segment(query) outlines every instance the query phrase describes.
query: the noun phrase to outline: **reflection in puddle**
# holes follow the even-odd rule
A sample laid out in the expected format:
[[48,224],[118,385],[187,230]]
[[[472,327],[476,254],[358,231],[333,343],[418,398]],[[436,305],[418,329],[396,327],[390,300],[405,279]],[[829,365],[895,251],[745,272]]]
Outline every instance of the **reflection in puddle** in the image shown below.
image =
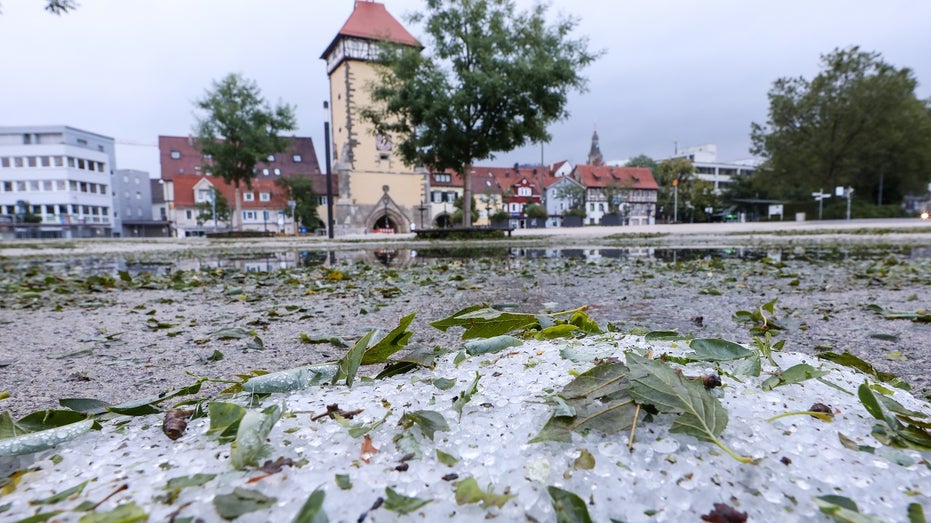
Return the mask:
[[117,256],[107,257],[90,256],[51,260],[32,260],[8,266],[9,270],[27,270],[31,267],[42,267],[55,273],[82,274],[115,274],[125,271],[131,275],[144,273],[157,274],[168,274],[174,271],[231,270],[247,272],[271,272],[299,268],[311,268],[351,263],[365,263],[394,268],[401,268],[459,259],[528,261],[538,259],[568,259],[590,262],[610,260],[650,260],[669,263],[680,263],[701,260],[739,260],[754,261],[766,259],[776,262],[791,261],[839,261],[859,259],[879,259],[891,255],[899,255],[908,258],[931,258],[931,249],[885,248],[851,250],[832,248],[827,249],[735,247],[712,249],[644,247],[610,248],[548,248],[494,247],[482,246],[454,248],[274,251],[245,253],[191,253],[157,256],[142,261]]

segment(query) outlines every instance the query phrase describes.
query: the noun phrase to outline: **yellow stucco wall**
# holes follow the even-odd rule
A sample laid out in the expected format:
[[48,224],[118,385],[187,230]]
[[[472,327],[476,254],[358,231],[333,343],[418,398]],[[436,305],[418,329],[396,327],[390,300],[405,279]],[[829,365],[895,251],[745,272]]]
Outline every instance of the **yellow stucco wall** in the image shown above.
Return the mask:
[[[334,169],[347,160],[346,156],[351,150],[352,160],[347,187],[340,190],[341,195],[348,194],[350,202],[363,208],[378,205],[382,200],[384,186],[389,185],[389,196],[410,223],[420,216],[415,210],[426,197],[424,187],[424,174],[403,163],[394,152],[394,137],[390,147],[378,147],[372,125],[362,120],[361,111],[371,104],[369,93],[370,86],[378,80],[376,65],[362,61],[346,60],[333,70],[330,76],[330,92],[332,116],[331,131],[333,138],[333,161]],[[367,216],[371,213],[362,211],[358,216]],[[370,225],[359,222],[359,226]]]

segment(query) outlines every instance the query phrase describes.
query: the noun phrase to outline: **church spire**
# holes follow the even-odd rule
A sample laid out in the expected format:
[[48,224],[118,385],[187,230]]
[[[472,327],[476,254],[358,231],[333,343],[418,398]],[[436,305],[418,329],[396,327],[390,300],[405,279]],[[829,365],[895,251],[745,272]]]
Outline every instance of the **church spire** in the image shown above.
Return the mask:
[[593,132],[591,148],[588,157],[588,165],[599,166],[604,165],[603,157],[599,145],[599,139],[597,129]]

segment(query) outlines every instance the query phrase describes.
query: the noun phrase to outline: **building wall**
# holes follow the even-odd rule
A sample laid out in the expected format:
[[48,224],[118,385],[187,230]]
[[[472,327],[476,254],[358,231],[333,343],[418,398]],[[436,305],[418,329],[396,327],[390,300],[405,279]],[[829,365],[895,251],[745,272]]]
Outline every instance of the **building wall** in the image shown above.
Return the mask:
[[112,138],[65,126],[22,126],[18,127],[0,127],[0,215],[14,216],[22,213],[22,202],[27,202],[32,213],[42,218],[41,224],[28,228],[29,235],[50,237],[109,236],[114,226],[112,192],[112,178],[115,167],[115,150]]
[[376,137],[372,126],[362,119],[361,110],[371,104],[367,87],[378,79],[376,65],[358,60],[345,60],[330,73],[332,151],[334,171],[340,171],[339,196],[336,223],[342,233],[356,233],[372,229],[379,216],[378,210],[384,208],[385,186],[389,186],[389,218],[397,232],[407,232],[419,225],[421,203],[427,200],[429,189],[425,171],[405,165],[395,153],[393,137]]
[[114,235],[118,233],[123,237],[136,236],[140,235],[138,223],[151,221],[152,203],[152,197],[150,181],[148,172],[129,169],[119,169],[114,172],[112,179],[113,213],[114,219],[120,219],[120,229],[114,228]]
[[751,174],[757,169],[754,161],[725,162],[719,162],[717,158],[717,148],[715,144],[706,144],[679,149],[673,158],[686,158],[692,161],[696,171],[695,176],[699,179],[713,184],[714,191],[719,195],[733,181],[734,177]]

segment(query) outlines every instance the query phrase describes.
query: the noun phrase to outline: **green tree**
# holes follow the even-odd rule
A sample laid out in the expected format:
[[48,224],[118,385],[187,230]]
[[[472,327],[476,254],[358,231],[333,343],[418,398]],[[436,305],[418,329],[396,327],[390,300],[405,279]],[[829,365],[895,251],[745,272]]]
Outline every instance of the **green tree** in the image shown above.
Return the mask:
[[[294,214],[293,218],[297,220],[302,226],[310,230],[324,227],[324,223],[319,217],[317,212],[318,200],[318,196],[314,190],[311,178],[302,176],[279,178],[275,184],[288,191],[289,199],[295,200]],[[285,211],[289,216],[292,209],[288,208]]]
[[763,124],[752,123],[752,152],[767,159],[755,176],[766,179],[772,196],[790,199],[807,199],[814,189],[832,190],[837,186],[852,186],[858,195],[867,196],[871,202],[898,201],[906,192],[922,190],[931,169],[931,105],[915,96],[917,81],[909,68],[897,68],[883,61],[879,53],[862,51],[857,47],[836,50],[821,57],[823,70],[810,81],[802,77],[777,79],[768,94],[770,108],[767,122]]
[[625,164],[625,167],[639,167],[648,168],[651,172],[655,174],[658,164],[655,160],[645,154],[641,154],[629,159]]
[[620,210],[621,205],[624,201],[625,194],[629,192],[633,187],[628,183],[622,184],[613,181],[607,183],[601,190],[607,204],[607,214],[618,214]]
[[580,184],[574,183],[562,183],[554,192],[554,198],[564,199],[569,201],[569,208],[565,215],[585,216],[585,208],[584,210],[586,195],[587,191],[585,187]]
[[540,204],[536,203],[528,203],[524,208],[524,213],[527,217],[534,218],[540,218],[544,219],[548,217],[548,213],[546,207]]
[[212,188],[212,196],[216,202],[215,207],[213,201],[209,201],[200,202],[195,205],[197,212],[196,221],[199,226],[214,220],[214,206],[216,209],[216,218],[218,222],[228,222],[230,213],[230,209],[227,200],[220,191],[216,190],[216,188]]
[[657,166],[654,176],[659,187],[657,198],[657,204],[663,208],[663,212],[666,218],[674,216],[683,216],[681,210],[688,207],[690,190],[694,176],[695,168],[691,160],[684,158],[674,158],[661,161]]
[[[453,223],[464,223],[462,219],[463,215],[463,197],[457,197],[454,201],[453,205],[456,210],[452,214],[450,220]],[[470,208],[471,214],[471,219],[469,223],[471,223],[477,220],[479,216],[479,211],[477,208],[474,195],[471,198],[471,204]]]
[[196,102],[196,107],[205,113],[195,123],[196,145],[208,160],[208,168],[216,175],[238,188],[242,182],[249,186],[256,175],[255,168],[256,164],[271,155],[282,152],[288,147],[289,139],[278,136],[281,132],[294,130],[297,126],[292,106],[280,104],[273,108],[265,101],[257,84],[237,74],[230,74],[219,81],[215,81],[203,99]]
[[493,158],[494,151],[509,151],[529,143],[549,141],[548,125],[567,116],[567,100],[570,90],[585,90],[586,82],[579,72],[599,56],[587,50],[587,40],[569,38],[577,20],[561,17],[550,26],[545,5],[539,4],[529,11],[517,12],[514,0],[427,0],[423,12],[411,18],[414,23],[424,22],[430,55],[422,54],[420,49],[407,46],[386,47],[382,55],[383,70],[379,82],[372,86],[373,106],[363,111],[363,116],[374,124],[377,133],[396,133],[399,137],[397,152],[408,165],[427,165],[436,171],[451,169],[460,174],[464,183],[465,210],[462,224],[468,228],[471,224],[471,167],[475,161]]

